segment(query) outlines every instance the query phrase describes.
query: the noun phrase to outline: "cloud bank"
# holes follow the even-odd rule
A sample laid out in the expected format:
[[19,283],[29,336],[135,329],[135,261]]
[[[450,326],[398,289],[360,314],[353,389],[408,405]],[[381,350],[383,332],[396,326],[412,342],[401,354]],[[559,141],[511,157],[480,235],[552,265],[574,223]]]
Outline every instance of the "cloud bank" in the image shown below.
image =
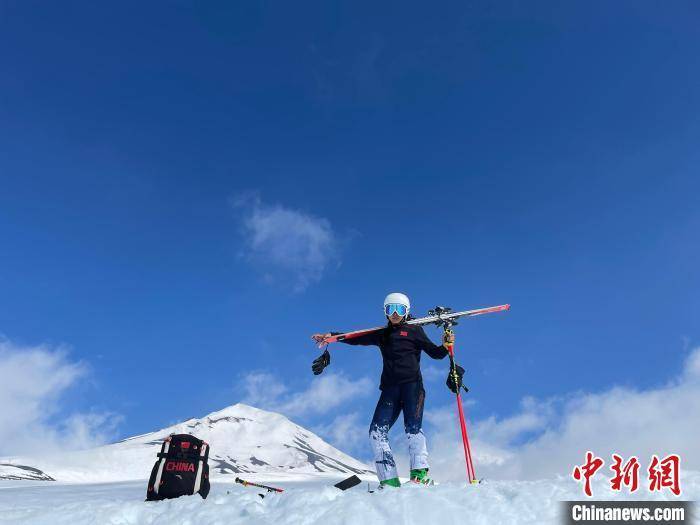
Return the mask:
[[[662,386],[645,390],[617,387],[598,393],[578,393],[546,400],[524,398],[517,413],[507,418],[491,417],[471,425],[470,432],[477,476],[495,479],[533,479],[562,475],[569,476],[574,465],[581,463],[587,450],[591,450],[606,461],[606,469],[613,451],[625,457],[636,455],[644,465],[653,454],[664,455],[672,452],[681,454],[684,469],[700,470],[700,349],[696,349],[688,356],[681,375]],[[426,414],[432,467],[438,479],[461,479],[465,477],[464,460],[454,406],[448,406]]]
[[88,369],[84,363],[70,361],[65,347],[53,348],[47,345],[29,346],[19,346],[4,338],[0,338],[0,456],[48,452],[63,448],[86,448],[104,443],[113,433],[121,419],[113,414],[97,413],[75,413],[56,421],[60,411],[59,402],[68,389],[88,376]]
[[290,287],[293,292],[300,292],[320,281],[330,266],[340,262],[340,253],[338,237],[327,219],[279,205],[269,205],[262,202],[258,195],[245,195],[232,200],[233,207],[241,211],[241,222],[245,247],[242,254],[262,273],[264,281]]
[[318,378],[313,379],[304,390],[292,392],[281,382],[277,376],[264,372],[253,372],[246,375],[243,380],[244,397],[243,402],[257,407],[281,413],[288,416],[323,414],[340,407],[344,406],[349,402],[365,396],[373,391],[374,383],[369,378],[365,377],[355,380],[350,380],[341,374],[327,373]]

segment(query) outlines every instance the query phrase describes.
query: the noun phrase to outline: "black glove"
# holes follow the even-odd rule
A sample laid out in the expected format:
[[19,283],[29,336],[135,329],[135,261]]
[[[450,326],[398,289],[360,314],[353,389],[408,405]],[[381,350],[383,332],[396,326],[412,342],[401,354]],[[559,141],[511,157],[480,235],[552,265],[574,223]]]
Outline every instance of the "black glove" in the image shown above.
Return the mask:
[[458,394],[461,388],[464,388],[466,392],[468,389],[462,384],[463,377],[465,370],[460,366],[454,363],[454,367],[451,368],[446,381],[447,386],[453,393]]
[[330,365],[330,352],[326,349],[323,354],[314,360],[312,364],[312,370],[314,375],[318,375],[322,373],[326,366]]

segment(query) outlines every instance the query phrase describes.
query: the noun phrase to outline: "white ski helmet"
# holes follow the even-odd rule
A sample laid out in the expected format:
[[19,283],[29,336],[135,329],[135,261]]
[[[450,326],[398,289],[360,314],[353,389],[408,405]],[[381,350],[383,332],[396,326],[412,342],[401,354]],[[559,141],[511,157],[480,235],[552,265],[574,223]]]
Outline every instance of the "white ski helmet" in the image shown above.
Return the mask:
[[411,307],[409,298],[405,294],[397,292],[392,292],[387,295],[384,300],[384,309],[385,311],[388,304],[401,304],[405,306],[407,310],[406,315],[410,312],[410,307]]

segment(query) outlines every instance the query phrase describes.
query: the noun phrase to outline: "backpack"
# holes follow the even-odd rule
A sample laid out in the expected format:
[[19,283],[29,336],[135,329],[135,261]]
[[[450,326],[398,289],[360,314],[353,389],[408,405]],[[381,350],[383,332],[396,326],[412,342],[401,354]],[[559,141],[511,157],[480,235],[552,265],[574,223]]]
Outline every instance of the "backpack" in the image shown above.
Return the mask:
[[147,501],[167,499],[198,493],[205,500],[210,490],[208,458],[209,448],[207,443],[193,436],[186,434],[172,434],[164,440],[157,460],[153,468],[149,479],[147,493]]

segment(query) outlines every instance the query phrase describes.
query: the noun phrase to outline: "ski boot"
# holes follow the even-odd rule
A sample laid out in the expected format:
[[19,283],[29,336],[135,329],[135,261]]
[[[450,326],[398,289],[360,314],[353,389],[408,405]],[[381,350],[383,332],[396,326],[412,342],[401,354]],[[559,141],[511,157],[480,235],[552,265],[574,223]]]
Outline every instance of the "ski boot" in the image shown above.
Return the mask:
[[421,469],[412,469],[410,472],[410,482],[413,483],[425,485],[434,485],[434,481],[428,477],[428,468]]
[[392,487],[399,488],[401,485],[400,481],[398,477],[394,477],[396,478],[392,478],[385,480],[380,481],[380,486],[379,484],[378,490],[382,490],[388,487]]

